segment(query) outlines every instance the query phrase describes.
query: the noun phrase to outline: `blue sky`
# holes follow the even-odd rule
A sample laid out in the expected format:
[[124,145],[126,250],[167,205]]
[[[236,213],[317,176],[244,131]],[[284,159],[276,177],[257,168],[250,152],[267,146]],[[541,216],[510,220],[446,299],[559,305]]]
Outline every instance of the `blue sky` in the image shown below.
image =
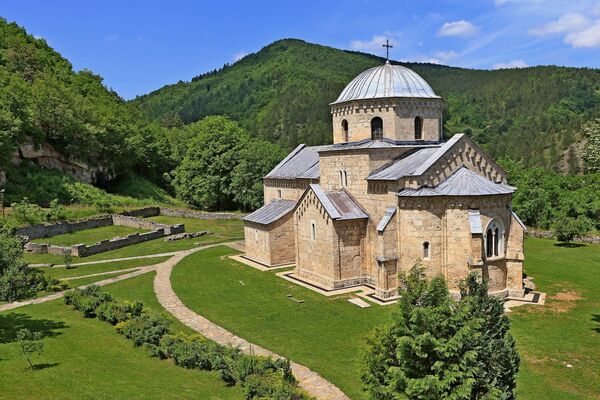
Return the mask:
[[166,84],[189,79],[199,74],[229,63],[278,39],[292,37],[339,48],[359,50],[380,55],[386,54],[380,44],[388,37],[395,46],[390,52],[390,59],[429,62],[472,68],[520,67],[547,64],[574,66],[600,67],[600,0],[490,0],[392,1],[360,0],[328,1],[209,1],[130,1],[1,0],[0,15],[23,26],[33,35],[46,38],[49,44],[72,62],[75,69],[88,68],[103,76],[106,84],[127,99],[152,91]]

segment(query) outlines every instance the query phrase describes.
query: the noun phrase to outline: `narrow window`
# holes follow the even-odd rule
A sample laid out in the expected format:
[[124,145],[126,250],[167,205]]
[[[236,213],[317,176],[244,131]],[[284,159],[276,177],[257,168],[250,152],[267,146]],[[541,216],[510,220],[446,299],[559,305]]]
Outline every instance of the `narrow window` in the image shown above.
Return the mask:
[[500,242],[499,229],[496,227],[494,231],[494,255],[497,256],[499,255],[499,246]]
[[342,186],[347,187],[348,183],[347,177],[347,173],[344,169],[343,173],[344,181],[344,185]]
[[311,236],[312,240],[316,240],[316,225],[313,221],[311,224]]
[[493,234],[491,229],[488,229],[486,235],[486,256],[488,257],[492,257],[493,253]]
[[278,189],[278,198],[280,198],[281,200],[282,194],[281,189]]
[[258,229],[255,229],[255,241],[258,242],[259,240],[259,236]]
[[348,125],[348,121],[344,119],[341,124],[342,126],[343,140],[344,142],[348,142],[349,140],[349,134]]
[[414,121],[415,140],[422,140],[422,129],[423,121],[421,117],[416,117]]
[[376,117],[371,120],[371,129],[372,139],[375,140],[379,140],[383,139],[383,121],[380,117]]
[[423,259],[429,259],[430,255],[430,243],[426,241],[426,242],[423,243]]
[[343,177],[343,173],[340,169],[339,173],[339,177],[340,187],[343,187],[344,185]]

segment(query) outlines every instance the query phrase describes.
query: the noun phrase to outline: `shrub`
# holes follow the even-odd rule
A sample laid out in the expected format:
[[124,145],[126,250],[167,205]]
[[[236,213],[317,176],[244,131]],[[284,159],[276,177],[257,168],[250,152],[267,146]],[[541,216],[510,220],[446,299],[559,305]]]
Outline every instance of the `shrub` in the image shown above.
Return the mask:
[[557,222],[555,226],[555,234],[558,241],[563,242],[570,242],[577,236],[582,236],[586,234],[589,230],[590,226],[585,219],[581,217],[577,218],[567,217],[561,217]]
[[96,310],[101,304],[113,301],[112,296],[108,293],[102,292],[98,286],[94,285],[90,285],[82,289],[75,289],[74,291],[70,292],[65,295],[65,303],[73,306],[77,310],[82,311],[85,317],[92,318],[96,316]]
[[53,199],[50,203],[50,207],[45,216],[45,220],[48,222],[55,222],[63,220],[67,217],[63,206],[59,204],[58,199]]
[[135,346],[146,345],[151,348],[156,348],[160,343],[162,337],[170,333],[169,321],[164,315],[157,313],[142,313],[141,315],[116,325],[118,331],[133,341]]
[[32,269],[32,276],[35,283],[35,287],[36,291],[51,291],[55,292],[67,289],[68,287],[68,283],[46,275],[41,271],[37,269]]
[[18,224],[23,225],[34,225],[40,223],[44,221],[46,217],[46,212],[38,205],[29,203],[28,198],[23,198],[20,202],[11,204],[11,209],[12,215]]
[[114,325],[141,315],[143,310],[143,303],[138,301],[132,303],[126,302],[110,301],[112,302],[106,302],[100,305],[96,310],[97,317],[101,320],[108,322]]

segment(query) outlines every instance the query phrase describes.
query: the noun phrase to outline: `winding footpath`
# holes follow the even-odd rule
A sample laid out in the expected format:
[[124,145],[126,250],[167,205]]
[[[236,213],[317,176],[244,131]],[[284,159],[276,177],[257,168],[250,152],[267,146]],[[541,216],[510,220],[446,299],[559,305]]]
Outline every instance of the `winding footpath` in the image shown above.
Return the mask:
[[[211,247],[231,244],[233,248],[237,243],[218,243],[166,254],[132,257],[126,258],[127,260],[172,255],[169,259],[159,264],[86,275],[85,277],[96,276],[118,272],[127,272],[125,274],[93,283],[95,285],[102,286],[138,276],[155,270],[154,290],[160,304],[171,314],[187,326],[221,345],[238,347],[243,353],[278,358],[285,358],[273,352],[237,336],[186,307],[173,290],[170,279],[172,269],[186,256]],[[299,387],[312,396],[322,400],[351,400],[340,389],[307,367],[290,360],[293,373],[297,380]],[[32,304],[38,304],[57,299],[63,297],[67,291],[63,291],[30,300],[0,305],[0,312],[5,311]],[[109,262],[118,260],[103,260],[100,262]],[[98,262],[89,262],[93,264]],[[73,277],[73,279],[82,277]]]

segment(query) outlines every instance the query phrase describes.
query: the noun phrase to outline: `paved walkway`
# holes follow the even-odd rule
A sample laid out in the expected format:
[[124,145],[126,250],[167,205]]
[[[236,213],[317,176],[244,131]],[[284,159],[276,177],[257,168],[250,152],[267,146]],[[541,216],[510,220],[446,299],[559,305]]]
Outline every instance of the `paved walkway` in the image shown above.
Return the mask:
[[[253,344],[217,325],[186,307],[177,296],[171,285],[170,278],[172,268],[184,257],[197,251],[211,247],[216,245],[210,245],[199,248],[184,251],[165,262],[156,266],[157,272],[154,282],[154,290],[161,305],[174,316],[186,325],[210,339],[222,345],[238,347],[245,353],[279,358],[283,357],[258,345]],[[315,372],[304,366],[292,361],[291,365],[293,373],[297,380],[300,387],[314,397],[324,400],[350,400],[347,396],[338,388]]]

